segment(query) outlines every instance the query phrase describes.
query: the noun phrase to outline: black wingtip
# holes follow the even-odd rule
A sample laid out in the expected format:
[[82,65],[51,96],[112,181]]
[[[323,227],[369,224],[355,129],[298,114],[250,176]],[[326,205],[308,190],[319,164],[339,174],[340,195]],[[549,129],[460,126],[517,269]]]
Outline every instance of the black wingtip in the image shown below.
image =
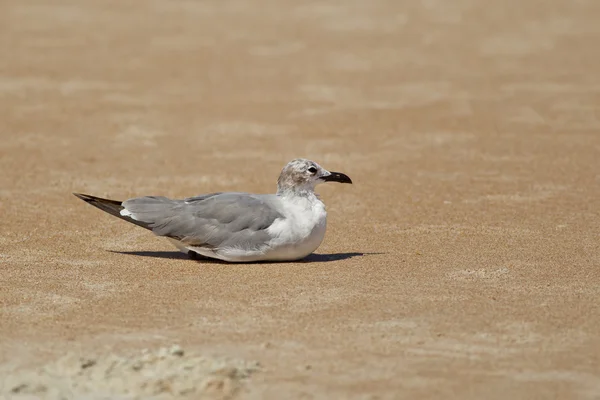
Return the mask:
[[106,207],[117,208],[122,208],[122,202],[120,201],[102,198],[94,196],[78,193],[72,193],[77,197],[87,203],[111,213],[111,214],[115,215],[114,212],[107,211]]
[[79,193],[71,193],[75,196],[84,201],[89,202],[101,202],[106,203],[119,204],[119,206],[122,202],[120,201],[108,199],[90,195]]
[[87,201],[91,200],[90,196],[84,194],[78,193],[71,193],[75,196],[82,200]]
[[79,198],[89,204],[118,218],[122,219],[147,229],[151,229],[150,225],[144,222],[138,221],[131,218],[127,216],[124,216],[120,213],[123,208],[121,201],[106,199],[94,196],[78,193],[71,193],[75,196]]

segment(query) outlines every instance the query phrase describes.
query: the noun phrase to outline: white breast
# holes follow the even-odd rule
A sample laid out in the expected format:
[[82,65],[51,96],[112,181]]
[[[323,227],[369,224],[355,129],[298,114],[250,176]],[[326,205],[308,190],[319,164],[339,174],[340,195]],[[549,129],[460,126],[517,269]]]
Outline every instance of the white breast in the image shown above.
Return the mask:
[[283,201],[285,218],[276,220],[268,229],[269,234],[274,237],[269,244],[270,250],[266,252],[265,259],[272,260],[295,260],[303,258],[310,254],[318,248],[324,238],[326,227],[326,219],[327,215],[324,204],[314,195],[310,197],[297,197]]

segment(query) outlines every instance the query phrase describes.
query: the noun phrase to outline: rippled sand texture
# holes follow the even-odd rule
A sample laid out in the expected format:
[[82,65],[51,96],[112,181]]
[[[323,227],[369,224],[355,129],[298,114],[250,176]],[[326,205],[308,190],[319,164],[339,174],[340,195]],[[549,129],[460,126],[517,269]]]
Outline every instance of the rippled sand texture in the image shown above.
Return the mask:
[[[6,398],[70,390],[77,399],[103,392],[145,399],[157,384],[159,397],[196,396],[248,399],[544,399],[597,399],[600,394],[600,53],[600,2],[593,0],[565,1],[388,0],[384,1],[226,1],[5,0],[0,3],[0,373],[0,392]],[[352,176],[355,185],[328,185],[319,190],[329,209],[328,234],[318,252],[303,263],[252,265],[207,264],[188,260],[152,234],[95,210],[71,195],[73,191],[120,199],[141,195],[189,196],[212,191],[273,191],[278,172],[289,159],[304,156]],[[198,360],[238,360],[227,369],[258,362],[261,367],[210,392],[200,392],[214,371],[194,364],[199,376],[184,375],[181,362],[166,363],[142,380],[131,368],[120,369],[124,382],[114,384],[103,373],[86,374],[85,384],[62,370],[80,374],[80,359],[128,360],[144,348],[151,353],[178,343]],[[180,392],[191,383],[199,392]],[[169,390],[156,381],[172,382]]]

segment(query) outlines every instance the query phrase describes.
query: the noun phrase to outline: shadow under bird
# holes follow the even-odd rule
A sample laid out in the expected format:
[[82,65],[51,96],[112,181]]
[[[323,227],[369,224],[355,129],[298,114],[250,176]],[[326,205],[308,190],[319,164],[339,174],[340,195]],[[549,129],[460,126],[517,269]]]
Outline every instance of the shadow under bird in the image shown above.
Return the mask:
[[315,193],[315,188],[319,183],[329,182],[352,183],[351,179],[343,173],[327,171],[314,161],[303,159],[296,159],[289,162],[282,170],[278,180],[277,194],[254,194],[238,192],[222,192],[206,194],[179,200],[155,196],[133,198],[122,202],[77,193],[73,195],[114,216],[150,230],[158,236],[166,237],[181,251],[188,254],[191,258],[206,257],[231,262],[276,261],[291,261],[305,258],[319,247],[325,235],[327,214],[324,204]]

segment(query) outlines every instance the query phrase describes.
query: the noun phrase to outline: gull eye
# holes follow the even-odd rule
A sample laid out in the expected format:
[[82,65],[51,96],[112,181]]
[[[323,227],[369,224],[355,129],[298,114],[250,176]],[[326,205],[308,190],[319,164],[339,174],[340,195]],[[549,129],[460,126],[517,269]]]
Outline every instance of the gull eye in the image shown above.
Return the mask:
[[310,174],[315,174],[317,172],[317,168],[313,166],[309,168],[308,167],[308,172],[312,173]]

